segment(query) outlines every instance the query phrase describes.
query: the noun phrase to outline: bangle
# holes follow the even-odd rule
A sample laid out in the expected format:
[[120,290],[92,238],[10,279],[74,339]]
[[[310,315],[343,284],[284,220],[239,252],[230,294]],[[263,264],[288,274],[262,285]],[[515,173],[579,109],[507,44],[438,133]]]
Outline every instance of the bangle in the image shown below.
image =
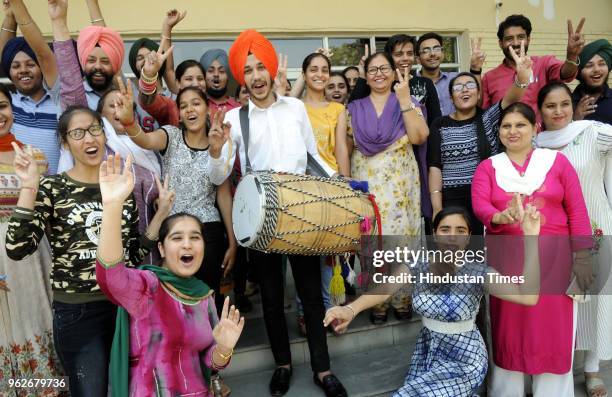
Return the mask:
[[28,22],[22,23],[17,22],[18,25],[21,26],[25,26],[33,23],[33,21],[31,18]]
[[3,27],[2,26],[1,30],[4,31],[12,33],[16,33],[16,30],[13,30]]
[[435,190],[433,191],[432,192],[431,190],[430,195],[435,194],[439,194],[437,193],[441,194],[443,192],[439,190]]
[[35,195],[38,191],[38,189],[33,187],[26,186],[22,186],[21,189],[24,190],[29,190],[33,192]]
[[[149,240],[153,242],[156,242],[158,240],[158,236],[152,237],[146,230],[145,233],[145,237]],[[142,132],[142,129],[140,129],[139,133],[139,135],[141,130]],[[138,135],[138,134],[136,135],[137,137]]]
[[161,34],[161,38],[164,39],[171,41],[171,37],[163,35],[164,34]]
[[144,81],[141,79],[139,79],[139,88],[140,92],[144,95],[150,96],[154,94],[156,94],[155,93],[157,89],[157,82],[153,83],[148,83]]
[[215,352],[223,359],[227,361],[228,360],[232,357],[234,350],[235,349],[231,349],[231,352],[227,355],[225,355],[219,351],[218,345],[216,345],[215,348]]
[[349,304],[344,306],[344,307],[348,308],[350,310],[351,310],[353,316],[351,320],[355,318],[356,317],[356,313],[352,306]]
[[147,76],[144,72],[144,66],[141,70],[141,72],[140,79],[147,83],[151,84],[152,83],[157,83],[158,77],[158,73],[157,73],[152,77]]
[[92,20],[91,21],[92,24],[99,22],[103,22],[104,20],[104,18],[100,18]]
[[[126,135],[131,138],[135,138],[139,136],[142,132],[142,129],[139,124],[137,124],[138,128],[138,132],[134,135],[130,135],[127,129],[126,130]],[[152,241],[156,241],[156,239],[154,240],[150,238],[149,237],[146,233],[144,234]],[[130,124],[128,127],[131,126]]]
[[580,65],[580,58],[577,58],[577,61],[573,61],[569,59],[566,59],[565,62],[573,65],[577,67]]
[[470,68],[470,73],[474,74],[475,75],[481,75],[482,72],[482,68],[481,70],[477,70]]

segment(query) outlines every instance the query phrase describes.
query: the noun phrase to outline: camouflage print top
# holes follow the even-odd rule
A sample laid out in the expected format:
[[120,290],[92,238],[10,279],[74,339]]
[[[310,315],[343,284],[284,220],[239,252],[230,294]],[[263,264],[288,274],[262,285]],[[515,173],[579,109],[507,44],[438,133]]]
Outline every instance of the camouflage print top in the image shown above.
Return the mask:
[[[16,261],[34,253],[44,233],[47,232],[52,251],[53,265],[51,276],[54,300],[66,303],[84,303],[106,299],[97,283],[95,269],[97,244],[102,215],[102,203],[99,185],[78,182],[72,179],[64,173],[42,178],[36,200],[34,211],[17,207],[9,222],[6,238],[6,248],[8,256]],[[122,232],[126,263],[139,265],[151,246],[148,239],[139,239],[138,225],[139,221],[137,208],[132,195],[124,204],[122,224]]]

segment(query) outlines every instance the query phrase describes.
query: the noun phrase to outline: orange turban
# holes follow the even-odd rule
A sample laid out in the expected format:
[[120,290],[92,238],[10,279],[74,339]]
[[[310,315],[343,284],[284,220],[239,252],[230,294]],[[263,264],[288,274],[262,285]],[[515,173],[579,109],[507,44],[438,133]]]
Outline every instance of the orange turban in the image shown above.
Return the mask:
[[253,54],[263,63],[270,74],[272,81],[276,77],[278,66],[278,61],[276,52],[271,42],[258,32],[254,30],[246,30],[241,33],[235,41],[229,51],[229,66],[234,77],[240,85],[244,85],[244,69],[248,55]]
[[113,73],[116,73],[120,71],[125,52],[124,43],[119,33],[112,29],[107,27],[95,26],[88,26],[80,31],[77,43],[77,50],[80,63],[83,68],[86,63],[87,58],[91,53],[97,44],[105,52],[111,62]]

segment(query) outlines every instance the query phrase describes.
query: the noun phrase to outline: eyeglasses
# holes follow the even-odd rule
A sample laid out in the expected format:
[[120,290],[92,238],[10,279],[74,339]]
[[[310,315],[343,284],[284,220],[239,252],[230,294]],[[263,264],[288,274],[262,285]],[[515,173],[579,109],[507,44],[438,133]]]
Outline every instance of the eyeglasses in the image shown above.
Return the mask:
[[468,82],[464,84],[458,83],[453,85],[452,88],[454,92],[460,92],[464,90],[464,88],[470,90],[475,89],[478,87],[477,83],[473,82]]
[[79,140],[83,139],[86,133],[89,132],[93,137],[101,135],[104,131],[103,127],[99,124],[95,124],[90,126],[90,127],[86,129],[78,128],[68,131],[67,135],[74,140]]
[[379,70],[382,74],[386,74],[392,71],[392,69],[391,65],[387,64],[388,65],[383,65],[378,67],[374,66],[370,67],[367,69],[367,73],[372,76],[376,75]]
[[442,47],[440,46],[436,46],[432,47],[429,47],[423,48],[420,50],[420,54],[424,55],[428,55],[432,53],[437,54],[442,53]]

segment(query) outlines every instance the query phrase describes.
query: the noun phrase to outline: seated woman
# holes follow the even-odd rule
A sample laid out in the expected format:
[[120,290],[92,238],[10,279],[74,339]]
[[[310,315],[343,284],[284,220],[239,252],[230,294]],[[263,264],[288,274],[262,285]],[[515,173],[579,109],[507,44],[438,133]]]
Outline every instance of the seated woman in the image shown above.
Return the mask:
[[206,284],[193,277],[203,261],[204,251],[203,225],[197,217],[182,212],[166,218],[160,228],[158,244],[163,260],[162,267],[147,265],[134,269],[125,267],[123,244],[121,238],[121,212],[135,184],[129,157],[122,172],[120,156],[110,156],[100,167],[100,187],[103,206],[101,230],[97,253],[96,274],[101,288],[108,297],[120,305],[113,346],[110,370],[113,396],[128,396],[128,367],[129,369],[129,395],[148,396],[202,395],[212,396],[205,380],[209,376],[210,368],[221,369],[227,366],[244,325],[244,320],[233,306],[228,310],[229,298],[225,300],[220,321],[218,321],[212,292]]
[[[436,258],[416,264],[411,271],[415,274],[482,276],[484,281],[480,283],[463,283],[449,284],[420,283],[413,285],[413,309],[423,317],[423,324],[404,384],[393,396],[450,396],[454,397],[471,396],[483,381],[487,372],[487,350],[481,335],[474,324],[482,295],[487,292],[502,299],[525,305],[534,305],[538,302],[540,278],[537,237],[524,238],[525,250],[524,283],[516,284],[497,282],[499,273],[479,262],[468,262],[460,266],[459,262],[444,262]],[[438,251],[453,251],[453,258],[459,258],[468,245],[471,234],[470,218],[465,209],[458,207],[446,207],[439,212],[433,222],[434,235]],[[387,283],[382,290],[363,295],[349,305],[331,308],[324,319],[325,326],[336,322],[335,330],[343,331],[358,313],[387,299],[392,292],[403,285]],[[529,204],[523,209],[520,196],[516,195],[512,201],[512,209],[521,223],[524,235],[538,235],[540,228],[540,214]]]

